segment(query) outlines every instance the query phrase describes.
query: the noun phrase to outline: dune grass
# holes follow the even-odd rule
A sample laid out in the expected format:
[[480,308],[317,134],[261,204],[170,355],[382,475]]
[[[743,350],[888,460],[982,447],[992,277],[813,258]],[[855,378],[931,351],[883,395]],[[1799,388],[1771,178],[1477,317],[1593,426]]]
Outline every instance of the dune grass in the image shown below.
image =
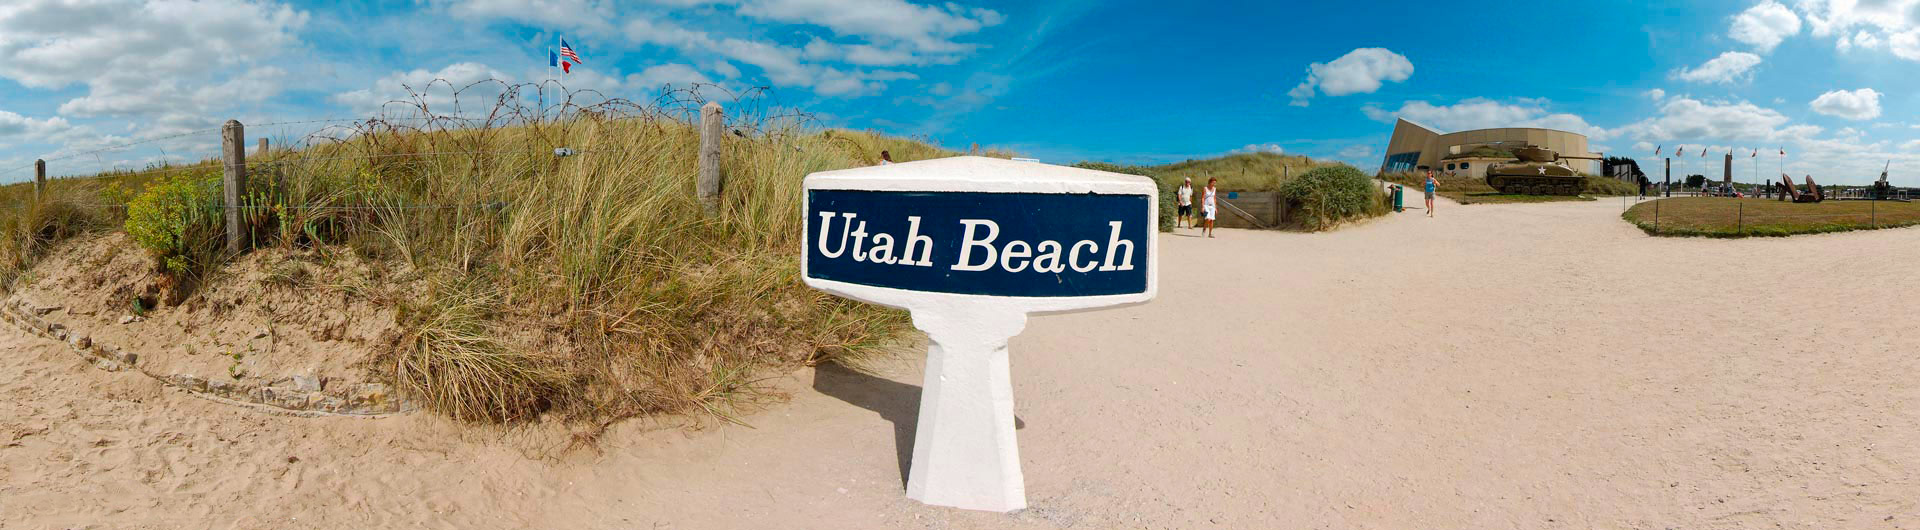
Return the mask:
[[[373,119],[338,140],[249,158],[253,193],[242,206],[254,224],[253,245],[351,250],[385,264],[402,324],[411,334],[402,350],[372,364],[387,367],[398,388],[432,410],[467,421],[515,422],[550,414],[596,422],[641,414],[707,411],[726,417],[731,403],[757,395],[757,381],[771,370],[871,354],[909,324],[904,312],[839,299],[804,287],[797,267],[802,177],[811,172],[875,164],[883,148],[900,162],[957,154],[916,140],[757,121],[726,140],[722,154],[726,183],[720,215],[705,218],[694,196],[698,132],[686,120],[661,111],[614,119],[604,113],[580,112],[555,121],[473,126],[399,127]],[[128,218],[126,204],[168,199],[157,191],[170,181],[218,178],[218,165],[209,162],[54,181],[53,198],[35,203],[15,185],[0,190],[0,218],[6,280],[29,268],[38,251],[79,230],[154,228],[172,217]],[[216,261],[205,268],[210,281],[221,281],[219,261],[233,258],[214,248],[195,248]],[[156,270],[166,271],[167,256],[156,252]],[[578,154],[555,157],[562,146]]]
[[1341,163],[1318,161],[1306,156],[1269,153],[1243,153],[1202,160],[1191,160],[1151,167],[1155,177],[1172,182],[1177,187],[1183,178],[1191,178],[1196,188],[1204,187],[1209,178],[1218,178],[1217,188],[1223,191],[1256,192],[1261,191],[1278,191],[1286,181],[1302,175],[1315,168],[1345,166]]
[[1735,238],[1746,237],[1780,237],[1794,235],[1905,227],[1920,225],[1920,203],[1888,201],[1827,201],[1820,203],[1804,204],[1756,198],[1682,197],[1655,200],[1637,204],[1622,214],[1622,218],[1655,236]]

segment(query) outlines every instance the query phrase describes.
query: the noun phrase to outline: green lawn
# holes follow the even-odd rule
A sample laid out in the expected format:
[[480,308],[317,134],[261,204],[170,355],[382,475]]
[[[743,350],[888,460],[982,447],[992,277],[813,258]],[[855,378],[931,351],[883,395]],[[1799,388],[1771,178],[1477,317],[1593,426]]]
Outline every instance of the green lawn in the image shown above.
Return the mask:
[[1782,236],[1920,225],[1920,203],[1885,201],[1830,201],[1814,204],[1802,204],[1755,198],[1682,197],[1656,200],[1635,205],[1622,214],[1622,218],[1652,235],[1663,236],[1723,237]]

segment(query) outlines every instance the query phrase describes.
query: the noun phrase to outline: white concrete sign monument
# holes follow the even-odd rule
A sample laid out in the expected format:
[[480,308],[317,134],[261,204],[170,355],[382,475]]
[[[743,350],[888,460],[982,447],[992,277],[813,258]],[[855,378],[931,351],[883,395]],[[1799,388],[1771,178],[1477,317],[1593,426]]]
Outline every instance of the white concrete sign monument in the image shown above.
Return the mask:
[[802,262],[806,285],[835,295],[911,310],[914,325],[930,337],[907,496],[927,504],[1006,512],[1027,506],[1018,454],[1007,342],[1024,328],[1029,313],[1072,311],[1144,302],[1154,297],[1157,286],[1157,187],[1145,177],[1025,162],[969,156],[815,173],[805,179],[807,225]]

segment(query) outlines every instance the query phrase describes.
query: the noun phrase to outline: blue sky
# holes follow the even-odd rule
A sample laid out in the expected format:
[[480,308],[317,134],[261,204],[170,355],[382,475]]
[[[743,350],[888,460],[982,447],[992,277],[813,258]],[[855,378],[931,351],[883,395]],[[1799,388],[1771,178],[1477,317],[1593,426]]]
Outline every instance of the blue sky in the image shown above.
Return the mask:
[[[1156,164],[1248,150],[1282,151],[1376,167],[1396,115],[1448,130],[1504,126],[1542,126],[1588,133],[1597,150],[1639,158],[1652,169],[1654,147],[1698,151],[1761,150],[1761,174],[1776,173],[1781,147],[1791,174],[1815,174],[1824,182],[1866,182],[1891,158],[1896,183],[1920,186],[1920,0],[1482,3],[1437,5],[1427,2],[923,2],[915,0],[655,0],[646,2],[462,0],[407,2],[279,2],[267,0],[11,0],[0,6],[0,182],[30,178],[31,161],[143,140],[139,145],[57,161],[55,174],[210,156],[219,145],[211,131],[228,117],[256,123],[365,117],[433,79],[535,81],[545,76],[547,47],[563,34],[587,60],[562,82],[636,100],[650,99],[665,84],[707,83],[726,88],[771,87],[771,100],[814,113],[820,124],[923,136],[957,149],[977,142],[1064,164],[1085,159]],[[249,133],[298,138],[325,124],[297,124],[250,129]]]

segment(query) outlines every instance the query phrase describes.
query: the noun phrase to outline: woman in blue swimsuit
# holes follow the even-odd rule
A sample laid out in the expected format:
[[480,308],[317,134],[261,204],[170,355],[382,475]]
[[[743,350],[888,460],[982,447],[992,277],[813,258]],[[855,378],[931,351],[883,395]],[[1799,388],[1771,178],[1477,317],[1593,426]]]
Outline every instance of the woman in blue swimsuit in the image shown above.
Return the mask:
[[1437,183],[1432,171],[1428,170],[1425,182],[1424,191],[1425,189],[1425,204],[1428,216],[1433,218],[1434,212],[1434,200]]

